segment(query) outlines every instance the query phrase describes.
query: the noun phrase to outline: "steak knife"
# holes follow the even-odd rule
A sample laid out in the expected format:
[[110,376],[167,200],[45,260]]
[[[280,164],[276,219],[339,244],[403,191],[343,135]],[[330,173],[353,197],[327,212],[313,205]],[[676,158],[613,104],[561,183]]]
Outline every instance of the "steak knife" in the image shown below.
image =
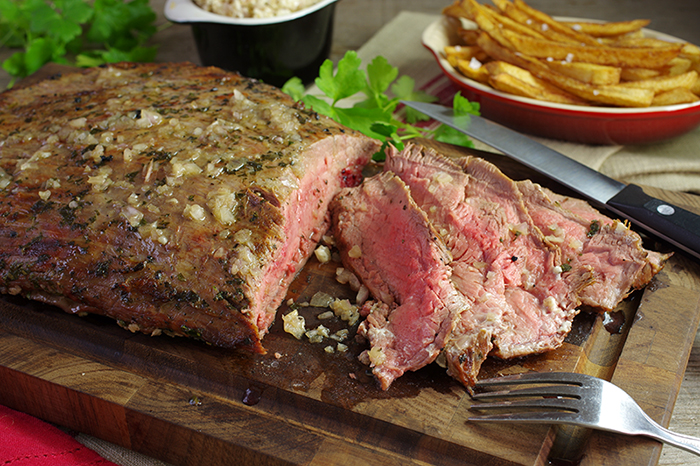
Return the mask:
[[472,137],[502,152],[506,155],[573,190],[589,200],[602,206],[700,260],[700,216],[664,201],[649,196],[638,185],[621,183],[517,132],[478,116],[473,115],[455,116],[450,108],[440,105],[418,102],[402,101],[402,103],[432,118]]

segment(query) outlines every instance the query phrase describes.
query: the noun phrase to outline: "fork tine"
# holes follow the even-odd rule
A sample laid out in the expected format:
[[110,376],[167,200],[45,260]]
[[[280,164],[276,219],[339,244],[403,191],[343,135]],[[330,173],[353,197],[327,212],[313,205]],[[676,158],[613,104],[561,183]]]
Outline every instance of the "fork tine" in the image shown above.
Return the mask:
[[552,424],[570,424],[581,425],[575,413],[560,411],[558,412],[529,412],[485,415],[477,416],[472,416],[468,418],[468,422],[518,422],[529,423]]
[[506,409],[539,408],[545,408],[557,410],[567,410],[577,412],[579,407],[574,403],[576,400],[560,398],[538,398],[536,399],[514,400],[509,401],[491,402],[478,403],[469,407],[470,410]]
[[556,396],[580,399],[580,388],[566,385],[551,385],[547,386],[542,386],[510,390],[492,391],[473,394],[471,399],[478,400],[508,397],[521,397],[530,396],[539,397]]
[[499,385],[522,384],[547,383],[561,384],[582,385],[592,378],[583,374],[563,372],[548,372],[544,373],[534,372],[529,372],[484,379],[477,381],[476,387],[483,387]]

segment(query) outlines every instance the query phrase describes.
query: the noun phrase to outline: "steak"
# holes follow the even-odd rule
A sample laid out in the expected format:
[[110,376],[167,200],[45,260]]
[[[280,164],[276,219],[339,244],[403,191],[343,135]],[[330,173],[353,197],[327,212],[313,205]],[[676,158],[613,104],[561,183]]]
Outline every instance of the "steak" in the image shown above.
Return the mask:
[[363,356],[384,389],[406,370],[415,370],[440,357],[445,363],[449,374],[469,388],[476,382],[481,365],[488,355],[511,358],[555,349],[562,344],[582,303],[608,310],[615,306],[634,288],[644,286],[660,270],[667,256],[643,249],[641,238],[621,222],[604,216],[584,202],[561,196],[529,181],[514,182],[491,163],[476,157],[450,159],[422,146],[409,145],[402,151],[389,147],[383,173],[365,181],[360,187],[345,189],[332,203],[333,230],[344,264],[355,272],[378,301],[365,305],[366,318],[359,330],[369,338],[371,349]]
[[394,380],[408,370],[416,370],[434,361],[442,349],[461,313],[468,311],[469,303],[456,289],[451,279],[451,256],[444,243],[423,212],[414,202],[405,184],[391,173],[383,173],[364,181],[360,187],[344,189],[331,203],[331,211],[334,237],[342,256],[343,263],[359,277],[378,301],[365,303],[363,314],[368,314],[357,331],[369,340],[371,348],[361,357],[370,365],[382,388],[386,390]]
[[377,142],[304,108],[276,88],[223,70],[186,64],[135,64],[123,63],[67,74],[0,94],[0,291],[54,304],[71,313],[89,312],[109,316],[131,331],[195,337],[222,347],[244,346],[262,352],[262,341],[290,284],[329,225],[328,203],[341,187],[355,185],[361,178],[361,170],[379,146]]
[[395,150],[388,152],[385,170],[393,171],[409,185],[413,197],[445,240],[453,256],[454,280],[458,289],[472,301],[471,312],[463,314],[444,350],[449,373],[469,387],[474,384],[481,364],[489,353],[502,358],[509,358],[546,351],[560,346],[569,331],[579,303],[576,292],[589,278],[584,275],[577,283],[566,283],[561,278],[562,257],[559,248],[547,241],[530,216],[516,184],[493,165],[479,158],[471,157],[456,162],[422,146],[409,145],[402,153]]
[[607,217],[584,201],[560,195],[527,180],[517,183],[534,222],[547,236],[549,240],[559,245],[568,269],[562,274],[566,281],[586,273],[591,275],[591,282],[579,291],[578,296],[583,304],[610,311],[633,290],[643,288],[662,268],[669,255],[644,249],[641,237],[626,226],[623,222]]

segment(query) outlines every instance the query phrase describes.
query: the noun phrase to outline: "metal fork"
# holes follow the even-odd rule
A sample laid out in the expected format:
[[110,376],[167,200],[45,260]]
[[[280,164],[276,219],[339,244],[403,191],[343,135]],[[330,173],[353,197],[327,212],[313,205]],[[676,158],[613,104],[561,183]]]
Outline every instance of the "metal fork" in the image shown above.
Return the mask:
[[[672,432],[664,428],[650,418],[627,393],[615,385],[602,379],[582,374],[561,372],[550,373],[527,373],[480,380],[474,388],[493,387],[520,384],[549,384],[551,385],[478,393],[471,396],[479,402],[471,406],[472,410],[506,409],[510,411],[522,409],[531,409],[524,412],[513,412],[469,417],[469,421],[480,422],[512,422],[550,424],[567,424],[625,434],[646,436],[683,449],[700,456],[700,439]],[[482,402],[506,397],[519,399],[510,401]]]

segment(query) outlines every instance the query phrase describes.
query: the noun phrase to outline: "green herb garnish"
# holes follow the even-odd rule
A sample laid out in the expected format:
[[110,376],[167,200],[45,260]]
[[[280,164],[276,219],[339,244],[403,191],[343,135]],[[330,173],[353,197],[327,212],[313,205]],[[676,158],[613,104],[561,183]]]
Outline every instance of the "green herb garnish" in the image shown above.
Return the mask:
[[49,62],[87,67],[122,61],[146,62],[155,60],[156,47],[145,47],[145,43],[157,30],[154,24],[156,17],[147,0],[96,0],[89,2],[85,0],[0,0],[0,47],[21,48],[2,63],[3,69],[9,73],[13,79],[10,86],[17,80],[30,75]]
[[593,220],[590,224],[589,230],[587,233],[587,237],[591,238],[592,237],[600,231],[600,222],[597,220]]
[[[281,89],[296,100],[300,100],[317,112],[323,114],[348,127],[359,131],[366,135],[383,141],[385,146],[390,143],[399,149],[404,147],[403,141],[417,137],[432,138],[439,141],[467,147],[473,147],[472,141],[464,134],[445,125],[432,130],[417,126],[416,122],[428,120],[426,116],[410,108],[405,108],[405,121],[401,121],[397,115],[397,108],[401,100],[408,100],[430,102],[438,100],[433,96],[415,89],[415,80],[407,76],[398,76],[398,69],[389,64],[385,57],[379,56],[369,63],[365,72],[360,68],[361,60],[354,51],[349,51],[338,63],[335,75],[333,62],[327,59],[321,66],[315,82],[318,88],[325,94],[325,98],[305,93],[305,88],[299,78],[291,78]],[[454,97],[453,108],[456,115],[479,114],[479,104],[471,102],[458,93]],[[383,160],[384,153],[383,148],[373,157],[377,161]],[[352,98],[356,101],[350,106],[339,104]],[[391,91],[392,97],[386,92]]]

